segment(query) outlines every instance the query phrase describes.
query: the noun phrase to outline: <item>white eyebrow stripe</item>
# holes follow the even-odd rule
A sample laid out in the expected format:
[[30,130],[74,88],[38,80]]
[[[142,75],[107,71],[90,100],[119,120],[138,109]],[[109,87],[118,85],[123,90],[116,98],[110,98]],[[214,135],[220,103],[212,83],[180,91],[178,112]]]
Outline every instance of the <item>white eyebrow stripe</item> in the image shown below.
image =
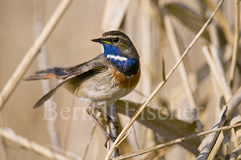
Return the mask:
[[127,61],[127,59],[128,58],[117,55],[114,55],[108,54],[107,57],[108,58],[116,60],[125,61]]

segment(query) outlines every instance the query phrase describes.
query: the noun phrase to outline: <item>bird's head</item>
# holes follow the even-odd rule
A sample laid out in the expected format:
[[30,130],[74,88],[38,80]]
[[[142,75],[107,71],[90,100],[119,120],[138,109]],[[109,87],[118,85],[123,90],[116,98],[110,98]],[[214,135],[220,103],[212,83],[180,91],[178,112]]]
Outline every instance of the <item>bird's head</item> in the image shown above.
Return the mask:
[[138,72],[139,68],[139,57],[138,53],[133,44],[129,38],[126,34],[120,31],[111,31],[103,33],[101,37],[97,39],[93,39],[92,41],[101,43],[103,45],[104,49],[104,55],[107,59],[114,66],[121,72],[127,76],[129,76]]
[[133,59],[139,59],[139,56],[132,42],[126,34],[120,31],[109,31],[104,33],[103,33],[101,37],[96,39],[92,39],[92,41],[101,43],[104,47],[104,55],[107,56],[108,54],[113,55],[117,55]]

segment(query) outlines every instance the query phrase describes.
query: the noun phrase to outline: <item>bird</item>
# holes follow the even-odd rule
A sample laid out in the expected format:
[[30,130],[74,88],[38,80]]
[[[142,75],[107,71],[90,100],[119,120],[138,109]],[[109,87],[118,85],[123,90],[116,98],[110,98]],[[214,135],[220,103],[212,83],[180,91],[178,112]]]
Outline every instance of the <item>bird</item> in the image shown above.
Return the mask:
[[[101,37],[96,39],[92,39],[93,42],[97,42],[103,45],[104,50],[102,54],[99,55],[91,60],[75,66],[64,68],[59,67],[51,68],[35,72],[35,73],[24,80],[36,80],[49,79],[54,78],[62,80],[54,87],[41,98],[37,102],[34,106],[34,108],[38,108],[56,92],[59,87],[64,86],[72,93],[80,99],[85,101],[91,105],[87,110],[88,114],[93,117],[97,124],[101,125],[92,113],[92,106],[97,107],[109,106],[113,104],[117,101],[122,97],[130,93],[135,88],[139,81],[141,72],[140,61],[140,57],[135,47],[130,39],[124,32],[116,30],[108,31],[103,33]],[[105,131],[103,132],[109,137]],[[104,130],[102,125],[102,130]]]

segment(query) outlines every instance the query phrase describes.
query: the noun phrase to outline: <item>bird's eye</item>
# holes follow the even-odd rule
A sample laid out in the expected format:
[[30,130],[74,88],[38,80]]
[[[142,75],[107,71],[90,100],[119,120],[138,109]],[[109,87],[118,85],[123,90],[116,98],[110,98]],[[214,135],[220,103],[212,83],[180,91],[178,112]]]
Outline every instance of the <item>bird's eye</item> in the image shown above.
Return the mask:
[[118,43],[119,42],[119,38],[117,37],[113,39],[114,44],[115,43]]

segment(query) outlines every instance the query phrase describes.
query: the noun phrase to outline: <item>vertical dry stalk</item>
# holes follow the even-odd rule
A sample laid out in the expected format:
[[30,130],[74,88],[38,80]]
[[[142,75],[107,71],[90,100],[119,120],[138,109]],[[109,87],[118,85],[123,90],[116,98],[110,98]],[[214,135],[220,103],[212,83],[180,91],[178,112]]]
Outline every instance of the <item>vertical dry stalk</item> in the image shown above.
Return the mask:
[[196,35],[192,41],[182,55],[179,60],[172,69],[167,75],[166,77],[166,81],[164,81],[160,82],[160,83],[151,94],[147,100],[142,104],[130,121],[124,128],[120,134],[117,138],[112,147],[107,154],[105,158],[105,160],[109,160],[111,155],[115,148],[117,144],[123,137],[127,132],[136,119],[141,113],[149,103],[155,96],[168,80],[176,69],[193,46],[197,41],[207,27],[210,23],[217,11],[224,1],[225,0],[220,0],[216,8],[213,12],[209,18],[200,30]]
[[[233,37],[233,32],[231,30],[227,21],[224,17],[221,11],[218,11],[216,16],[224,32],[225,36],[227,39],[229,44],[232,45],[233,43],[234,35]],[[215,8],[215,7],[214,3],[210,0],[204,0],[204,1],[208,7],[212,9],[213,11]]]
[[[228,89],[230,89],[227,85],[227,83],[224,84],[222,80],[223,77],[221,77],[220,71],[222,71],[222,68],[219,68],[218,70],[217,63],[217,58],[212,59],[211,55],[210,50],[207,46],[203,46],[203,51],[204,55],[207,60],[207,62],[209,65],[211,69],[212,73],[214,76],[215,80],[219,86],[219,87],[222,91],[222,96],[223,94],[226,100],[226,102],[228,98],[232,96],[231,93],[228,93],[224,91],[226,90],[222,88],[225,86],[227,86]],[[212,159],[214,155],[215,156],[220,146],[223,141],[224,137],[223,133],[222,133],[215,139],[214,137],[209,139],[205,141],[206,144],[210,144],[211,146],[212,142],[214,146],[212,150],[209,151],[213,153],[210,153],[211,160]],[[221,125],[221,122],[224,123],[222,120],[222,115],[221,117],[219,116],[216,124],[218,124],[220,122]],[[222,111],[224,111],[223,109]],[[214,144],[215,142],[215,146]]]
[[10,97],[14,90],[17,86],[21,80],[24,74],[27,70],[36,56],[44,42],[45,42],[50,35],[57,24],[68,7],[72,1],[73,0],[62,0],[57,8],[51,17],[41,33],[37,39],[34,43],[29,49],[20,63],[10,78],[7,83],[4,87],[0,95],[0,110],[2,110],[9,97]]
[[220,81],[220,88],[222,89],[224,97],[225,97],[226,103],[232,97],[232,93],[231,89],[228,84],[225,75],[224,70],[222,64],[220,46],[219,38],[215,24],[211,23],[213,24],[210,24],[210,36],[211,34],[212,45],[210,47],[210,53],[212,56],[213,61],[212,62],[216,67],[214,72],[216,72],[218,76],[218,79],[216,80]]
[[232,59],[230,71],[230,85],[232,88],[234,81],[235,77],[236,65],[238,52],[239,44],[239,30],[240,14],[240,5],[239,0],[235,0],[235,34],[233,46]]
[[[102,20],[101,27],[102,31],[106,31],[116,29],[118,29],[120,26],[130,2],[130,0],[107,0],[106,3]],[[113,18],[114,17],[116,18]]]
[[215,62],[215,60],[211,57],[210,48],[207,46],[205,45],[202,47],[204,55],[215,79],[217,83],[218,84],[220,89],[222,90],[222,94],[224,95],[226,101],[227,101],[232,97],[231,90],[226,81],[224,76],[223,69],[218,67]]
[[[114,104],[110,106],[107,109],[107,115],[110,115],[110,118],[115,121],[115,122],[110,122],[109,123],[107,127],[108,131],[110,135],[111,136],[115,138],[117,138],[118,134],[118,125],[117,127],[114,123],[116,122],[116,124],[117,122],[117,116],[115,106]],[[113,158],[119,156],[119,152],[118,149],[119,148],[115,149],[111,156],[111,158]],[[108,149],[112,147],[111,146],[113,145],[113,143],[110,139],[107,147]]]
[[[33,4],[34,10],[33,8],[34,14],[34,25],[35,37],[37,38],[41,32],[43,24],[43,2],[39,0],[35,0],[34,2],[33,0]],[[59,147],[60,149],[61,147],[61,145],[58,131],[57,130],[57,125],[56,120],[58,119],[54,119],[52,120],[48,120],[47,123],[47,127],[49,135],[53,145],[54,151],[57,151]],[[48,68],[48,58],[46,49],[45,45],[43,45],[40,50],[40,53],[38,59],[39,69],[42,70]],[[42,85],[43,93],[47,93],[50,89],[50,81],[48,80],[41,81]],[[45,107],[50,108],[52,108],[53,103],[44,103]],[[48,114],[52,114],[54,113],[48,112]],[[52,96],[50,100],[51,102],[52,98]]]
[[145,94],[149,95],[151,93],[152,87],[152,82],[151,77],[152,79],[151,70],[150,65],[151,67],[153,62],[151,54],[152,52],[152,46],[151,27],[151,17],[149,12],[150,8],[150,1],[141,1],[140,5],[141,13],[142,16],[140,18],[140,31],[142,34],[141,33],[140,46],[140,52],[145,54],[141,54],[142,60],[141,62],[143,67],[142,72],[142,73],[146,75],[147,76],[142,77],[142,78],[144,85],[141,86],[144,93]]
[[[177,37],[175,35],[174,29],[170,19],[170,16],[167,9],[164,7],[163,6],[164,14],[164,23],[166,30],[167,36],[173,51],[175,57],[177,61],[181,56],[181,52],[177,41]],[[197,106],[190,83],[189,81],[187,72],[183,63],[180,63],[179,70],[180,75],[186,92],[188,101],[190,106],[193,110],[197,109]],[[200,133],[202,130],[202,125],[200,121],[199,120],[198,115],[194,112],[193,111],[194,117],[194,119],[196,122],[197,127]]]

